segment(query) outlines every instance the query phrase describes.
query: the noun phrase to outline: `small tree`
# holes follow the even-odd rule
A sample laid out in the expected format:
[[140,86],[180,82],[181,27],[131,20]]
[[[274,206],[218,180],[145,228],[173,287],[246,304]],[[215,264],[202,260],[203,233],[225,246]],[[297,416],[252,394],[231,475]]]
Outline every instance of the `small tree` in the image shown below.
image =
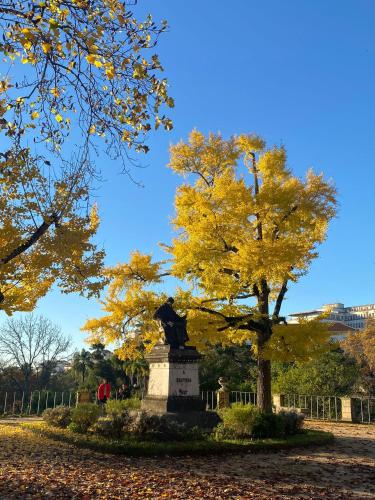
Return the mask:
[[361,373],[362,377],[360,390],[373,393],[375,390],[375,320],[368,320],[364,329],[349,334],[341,342],[341,346],[345,352],[351,355],[361,367]]
[[71,344],[71,340],[63,335],[60,329],[49,320],[41,316],[35,316],[31,314],[16,319],[12,318],[8,319],[0,328],[0,353],[8,366],[18,367],[23,377],[23,390],[29,393],[31,377],[35,372],[53,364],[67,356],[67,352]]
[[[160,337],[152,313],[167,295],[154,292],[155,286],[160,284],[163,276],[169,274],[184,281],[191,288],[177,291],[176,308],[187,313],[190,342],[205,350],[210,345],[250,342],[258,365],[258,404],[264,410],[271,411],[271,359],[307,359],[327,349],[330,334],[326,324],[318,321],[286,326],[281,307],[290,282],[296,282],[300,276],[306,273],[311,262],[317,255],[317,246],[324,241],[329,221],[335,214],[335,189],[321,176],[309,171],[304,181],[294,176],[286,164],[286,153],[283,147],[265,148],[264,140],[252,135],[241,135],[224,141],[221,136],[212,134],[207,137],[193,130],[188,143],[181,142],[171,148],[170,167],[176,172],[193,180],[178,189],[175,202],[176,214],[173,223],[177,234],[171,245],[165,247],[171,257],[171,267],[165,271],[165,263],[153,263],[151,257],[135,252],[128,264],[120,265],[108,270],[107,275],[111,282],[104,308],[108,314],[101,319],[88,321],[84,328],[96,337],[108,340],[122,339],[124,343],[118,354],[126,357],[137,351],[141,342],[150,347]],[[127,331],[135,332],[138,327],[138,335],[125,337]]]
[[88,372],[93,366],[93,361],[90,352],[84,349],[79,353],[75,353],[73,357],[73,361],[72,366],[73,369],[76,373],[81,375],[82,380],[82,384],[85,384],[86,377]]

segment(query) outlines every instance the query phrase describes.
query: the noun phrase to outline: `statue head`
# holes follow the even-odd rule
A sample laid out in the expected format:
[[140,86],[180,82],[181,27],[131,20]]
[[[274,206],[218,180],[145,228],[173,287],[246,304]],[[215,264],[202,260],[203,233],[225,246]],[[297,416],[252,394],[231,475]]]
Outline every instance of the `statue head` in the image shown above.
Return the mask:
[[173,297],[169,297],[167,300],[167,304],[168,303],[172,305],[174,302],[174,301]]

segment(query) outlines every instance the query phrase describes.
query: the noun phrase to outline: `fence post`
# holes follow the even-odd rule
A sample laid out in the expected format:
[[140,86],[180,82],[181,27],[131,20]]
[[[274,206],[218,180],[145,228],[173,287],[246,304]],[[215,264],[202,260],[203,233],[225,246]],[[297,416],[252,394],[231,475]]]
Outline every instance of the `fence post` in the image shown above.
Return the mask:
[[5,416],[6,412],[7,402],[7,397],[8,393],[6,391],[5,396],[4,405],[4,409],[3,413]]
[[345,422],[352,422],[355,420],[354,415],[354,399],[349,397],[341,397],[342,416],[341,420]]
[[273,404],[275,407],[277,413],[280,409],[282,405],[282,400],[283,396],[279,394],[275,394],[272,396],[273,400]]

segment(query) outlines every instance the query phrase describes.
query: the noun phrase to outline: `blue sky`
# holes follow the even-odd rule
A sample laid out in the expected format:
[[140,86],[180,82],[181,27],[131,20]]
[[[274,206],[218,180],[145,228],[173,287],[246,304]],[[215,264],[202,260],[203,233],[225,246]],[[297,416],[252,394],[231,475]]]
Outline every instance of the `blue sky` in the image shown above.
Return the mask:
[[[283,310],[285,314],[316,307],[324,303],[340,301],[350,305],[375,302],[374,282],[375,278],[374,186],[375,176],[375,33],[374,29],[375,3],[371,0],[316,0],[312,1],[248,0],[188,0],[139,0],[136,15],[151,12],[156,20],[167,19],[171,30],[162,37],[157,50],[164,65],[176,106],[172,112],[174,131],[152,133],[149,142],[151,152],[140,159],[146,168],[133,170],[133,175],[146,186],[141,189],[120,173],[120,166],[101,156],[99,163],[107,179],[96,195],[102,219],[98,242],[106,247],[108,266],[127,259],[131,250],[136,248],[159,257],[158,242],[169,240],[171,235],[169,220],[173,212],[173,197],[179,178],[166,168],[169,144],[186,137],[194,126],[204,132],[219,131],[226,137],[237,133],[256,132],[264,137],[268,144],[284,144],[288,152],[288,164],[301,177],[310,166],[334,180],[339,194],[339,215],[330,227],[328,238],[308,275],[290,288]],[[97,302],[53,292],[39,302],[38,311],[62,326],[64,333],[72,335],[76,345],[81,346],[85,335],[78,330],[86,319],[101,314]]]

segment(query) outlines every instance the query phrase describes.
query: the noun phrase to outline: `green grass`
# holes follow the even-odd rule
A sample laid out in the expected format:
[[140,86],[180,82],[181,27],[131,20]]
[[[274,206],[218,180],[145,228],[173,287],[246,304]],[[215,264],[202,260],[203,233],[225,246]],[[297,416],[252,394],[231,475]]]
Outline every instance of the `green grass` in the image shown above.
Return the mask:
[[77,434],[73,433],[67,429],[61,429],[52,427],[43,422],[21,423],[22,427],[40,436],[62,442],[68,443],[81,448],[86,448],[104,453],[129,456],[192,455],[206,455],[236,453],[267,450],[275,450],[296,447],[302,447],[327,444],[333,440],[333,434],[326,432],[309,430],[297,435],[282,439],[266,439],[254,441],[248,440],[238,440],[216,441],[212,439],[182,442],[141,441],[134,438],[126,438],[119,440],[104,439],[98,436]]

